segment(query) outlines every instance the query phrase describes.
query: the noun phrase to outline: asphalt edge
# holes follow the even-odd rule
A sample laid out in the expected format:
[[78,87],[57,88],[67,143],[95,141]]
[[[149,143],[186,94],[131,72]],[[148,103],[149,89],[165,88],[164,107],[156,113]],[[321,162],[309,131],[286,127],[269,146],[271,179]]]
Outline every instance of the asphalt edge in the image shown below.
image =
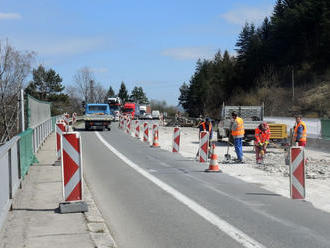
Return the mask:
[[88,212],[84,212],[84,216],[86,220],[86,223],[89,233],[91,239],[94,243],[96,248],[115,248],[117,247],[104,219],[97,206],[90,191],[86,182],[86,180],[85,179],[83,184],[84,186],[83,191],[84,189],[84,199],[88,205]]

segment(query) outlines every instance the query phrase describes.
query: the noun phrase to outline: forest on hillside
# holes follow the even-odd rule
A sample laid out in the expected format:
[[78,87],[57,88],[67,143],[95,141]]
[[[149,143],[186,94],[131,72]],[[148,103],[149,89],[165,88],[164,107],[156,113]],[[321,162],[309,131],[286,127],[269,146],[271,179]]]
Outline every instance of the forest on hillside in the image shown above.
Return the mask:
[[300,114],[311,117],[330,117],[330,111],[330,0],[277,0],[271,16],[265,18],[260,27],[252,23],[246,23],[242,29],[237,39],[236,48],[237,56],[232,56],[226,51],[218,51],[212,60],[197,60],[195,71],[188,83],[183,83],[180,88],[179,103],[191,117],[208,116],[218,119],[220,110],[223,103],[230,105],[265,105],[265,114],[275,116]]

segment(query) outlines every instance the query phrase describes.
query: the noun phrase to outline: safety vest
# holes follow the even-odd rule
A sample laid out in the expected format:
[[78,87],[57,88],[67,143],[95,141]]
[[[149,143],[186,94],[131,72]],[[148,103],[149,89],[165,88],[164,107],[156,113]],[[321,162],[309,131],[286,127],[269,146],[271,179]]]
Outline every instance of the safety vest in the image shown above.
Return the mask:
[[235,120],[237,127],[236,125],[236,129],[234,130],[232,130],[232,136],[244,136],[244,123],[242,118],[238,117],[237,116]]
[[294,138],[296,139],[298,131],[298,129],[302,124],[303,128],[303,132],[301,137],[298,141],[302,142],[307,141],[307,131],[306,124],[302,121],[301,121],[295,126],[294,131]]
[[[206,123],[204,122],[202,122],[201,125],[203,129],[203,131],[207,131],[206,128]],[[209,132],[210,133],[212,128],[212,124],[210,122],[209,127],[208,133]]]
[[266,143],[264,142],[269,141],[270,137],[270,131],[271,130],[267,129],[264,131],[263,131],[258,128],[256,128],[255,131],[256,144],[261,143]]

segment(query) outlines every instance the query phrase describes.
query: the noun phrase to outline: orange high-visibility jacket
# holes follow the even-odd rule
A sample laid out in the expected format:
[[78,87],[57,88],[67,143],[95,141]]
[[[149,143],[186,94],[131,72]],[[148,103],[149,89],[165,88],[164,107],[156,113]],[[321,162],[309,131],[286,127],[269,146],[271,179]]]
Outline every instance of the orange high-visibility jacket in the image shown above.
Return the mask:
[[269,141],[270,137],[271,134],[269,129],[267,129],[264,131],[260,130],[262,129],[256,128],[255,131],[255,138],[256,138],[255,142],[256,144],[261,143],[266,143],[264,142]]
[[[299,139],[298,141],[301,142],[305,141],[306,143],[307,139],[307,131],[306,124],[302,121],[300,121],[294,128],[294,139],[296,140],[298,135]],[[303,129],[302,133],[299,133],[298,130],[301,125],[303,128]]]
[[210,133],[212,129],[212,125],[210,122],[209,126],[208,124],[209,130],[206,130],[206,123],[204,122],[203,121],[200,125],[202,130],[200,131],[208,131]]
[[234,122],[232,132],[232,136],[235,138],[239,138],[244,137],[244,132],[245,134],[244,127],[244,123],[242,118],[238,117],[237,116]]

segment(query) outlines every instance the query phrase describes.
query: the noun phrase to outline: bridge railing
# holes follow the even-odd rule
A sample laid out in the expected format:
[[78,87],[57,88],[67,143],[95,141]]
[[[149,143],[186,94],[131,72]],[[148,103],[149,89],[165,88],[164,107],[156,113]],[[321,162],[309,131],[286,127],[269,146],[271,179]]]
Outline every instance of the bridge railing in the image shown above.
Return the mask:
[[12,203],[12,199],[20,186],[22,181],[27,173],[31,165],[37,161],[35,154],[40,148],[46,139],[55,129],[55,123],[57,119],[61,118],[61,116],[55,116],[31,128],[26,129],[25,131],[17,135],[0,147],[0,230],[5,220],[8,212]]

